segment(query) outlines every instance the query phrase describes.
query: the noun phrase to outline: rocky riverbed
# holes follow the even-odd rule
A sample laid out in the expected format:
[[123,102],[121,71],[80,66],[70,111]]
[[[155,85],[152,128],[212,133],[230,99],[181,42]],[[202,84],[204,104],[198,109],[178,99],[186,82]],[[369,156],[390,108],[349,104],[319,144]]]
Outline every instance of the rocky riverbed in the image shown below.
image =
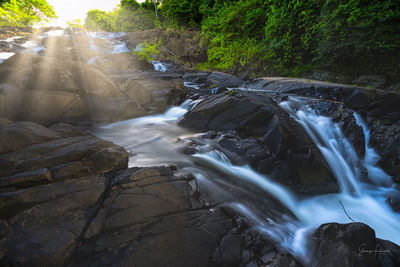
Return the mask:
[[12,39],[11,30],[5,31],[2,52],[15,53],[0,65],[0,265],[7,266],[399,266],[400,234],[396,228],[400,219],[400,95],[393,92],[300,79],[278,78],[261,78],[248,81],[220,72],[197,72],[177,64],[204,56],[204,50],[184,38],[193,40],[194,36],[163,36],[165,56],[173,54],[176,61],[158,62],[162,68],[138,61],[130,51],[144,39],[155,38],[151,33],[90,33],[59,29],[43,29],[34,35],[17,33],[22,38]]

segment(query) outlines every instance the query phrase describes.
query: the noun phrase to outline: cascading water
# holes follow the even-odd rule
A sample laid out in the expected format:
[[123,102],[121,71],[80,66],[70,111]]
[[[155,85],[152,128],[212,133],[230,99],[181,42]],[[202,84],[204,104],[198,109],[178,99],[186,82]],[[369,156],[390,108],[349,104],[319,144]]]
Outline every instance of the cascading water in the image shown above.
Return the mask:
[[[321,195],[305,199],[300,199],[287,189],[263,175],[258,174],[248,166],[234,166],[227,156],[214,148],[213,144],[206,142],[197,148],[198,152],[190,157],[179,152],[180,140],[194,135],[176,126],[174,122],[186,113],[188,109],[197,103],[188,101],[179,107],[172,108],[162,115],[149,116],[112,124],[97,129],[95,134],[123,146],[131,153],[130,166],[152,166],[162,164],[175,164],[194,175],[200,188],[200,192],[209,192],[209,198],[219,203],[230,206],[246,218],[257,231],[275,241],[277,247],[288,251],[304,263],[308,263],[307,246],[308,236],[321,224],[333,222],[348,223],[352,220],[365,223],[375,230],[377,237],[400,244],[400,230],[398,226],[400,219],[400,214],[395,213],[386,202],[389,193],[397,193],[394,188],[389,187],[391,178],[384,173],[376,164],[379,158],[373,149],[369,147],[369,132],[365,124],[356,113],[355,117],[364,130],[366,151],[365,159],[359,159],[356,153],[341,131],[339,126],[329,118],[317,115],[312,109],[304,105],[300,100],[293,99],[280,104],[304,129],[314,141],[335,174],[342,189],[341,193]],[[361,170],[363,166],[367,169],[369,179],[361,179]]]
[[167,66],[163,63],[159,61],[152,61],[153,67],[154,65],[154,70],[164,72],[168,71],[167,70]]

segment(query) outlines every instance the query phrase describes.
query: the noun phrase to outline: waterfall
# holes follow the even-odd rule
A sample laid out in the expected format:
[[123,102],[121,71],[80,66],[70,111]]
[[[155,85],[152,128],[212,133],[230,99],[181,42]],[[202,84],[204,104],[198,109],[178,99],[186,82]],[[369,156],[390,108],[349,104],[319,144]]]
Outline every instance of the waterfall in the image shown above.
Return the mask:
[[152,61],[153,67],[154,65],[154,70],[162,72],[166,72],[167,70],[167,66],[163,63],[159,61]]
[[[391,179],[376,165],[379,157],[369,145],[369,132],[366,125],[356,113],[356,120],[364,129],[366,152],[364,158],[360,159],[351,144],[343,134],[338,124],[327,117],[319,115],[296,98],[279,104],[309,135],[318,147],[335,176],[342,189],[340,193],[315,196],[301,199],[288,189],[264,175],[259,174],[246,165],[239,166],[232,163],[227,155],[216,149],[214,145],[205,140],[203,145],[197,146],[195,155],[188,156],[179,152],[180,140],[198,135],[185,131],[174,123],[199,102],[186,101],[179,107],[172,107],[163,114],[143,117],[116,123],[99,128],[95,133],[100,137],[124,146],[131,153],[130,166],[149,166],[171,164],[179,165],[183,170],[188,171],[195,176],[200,190],[215,202],[229,206],[244,217],[254,229],[274,242],[277,247],[290,253],[306,265],[309,261],[308,252],[308,240],[313,231],[322,224],[334,222],[338,223],[363,222],[374,229],[378,238],[385,239],[400,244],[400,214],[394,212],[386,202],[388,194],[400,194],[393,188],[389,187]],[[362,179],[362,168],[368,169],[368,179]]]

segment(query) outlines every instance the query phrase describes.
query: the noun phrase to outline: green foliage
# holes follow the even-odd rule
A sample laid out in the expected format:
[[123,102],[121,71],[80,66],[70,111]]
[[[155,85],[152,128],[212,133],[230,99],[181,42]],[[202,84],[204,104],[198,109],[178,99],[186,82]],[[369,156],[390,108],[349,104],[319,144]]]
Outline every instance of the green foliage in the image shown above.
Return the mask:
[[[160,22],[156,19],[154,11],[147,10],[141,7],[138,7],[134,4],[130,5],[126,4],[116,11],[108,12],[97,10],[90,10],[87,14],[85,21],[85,28],[90,31],[103,31],[126,32],[140,30],[152,29],[160,26]],[[134,0],[133,3],[137,3]]]
[[319,25],[318,42],[316,48],[316,54],[315,61],[336,69],[345,67],[344,70],[357,69],[362,68],[372,73],[378,73],[382,67],[394,70],[399,68],[398,64],[400,57],[400,1],[392,0],[383,1],[373,0],[350,0],[346,1],[334,0],[327,0],[323,6],[321,12]]
[[154,10],[147,10],[143,8],[139,8],[133,11],[130,9],[122,8],[117,11],[115,18],[115,26],[113,31],[117,31],[121,32],[122,31],[126,32],[133,31],[151,29],[156,28],[157,22],[155,15]]
[[121,7],[125,8],[136,9],[140,7],[140,4],[135,0],[121,0],[121,4],[120,2]]
[[138,45],[136,50],[134,51],[133,52],[134,56],[138,58],[140,60],[150,62],[156,59],[160,52],[157,47],[161,45],[161,41],[156,41],[153,43],[149,43],[146,41],[142,43],[141,43]]
[[207,46],[208,61],[196,66],[201,69],[218,69],[236,72],[246,69],[254,73],[295,76],[301,76],[305,73],[317,69],[345,72],[349,75],[370,74],[383,74],[393,78],[400,75],[400,4],[399,0],[282,0],[164,0],[159,6],[160,19],[155,17],[154,3],[150,0],[140,4],[134,0],[121,0],[121,7],[118,11],[107,13],[98,11],[88,15],[89,20],[85,25],[89,30],[132,31],[164,27],[168,26],[176,29],[185,26],[201,28],[202,36],[201,42]]
[[85,27],[81,24],[81,20],[79,19],[74,19],[76,20],[68,21],[67,20],[68,27],[71,28],[81,28]]
[[87,16],[85,20],[85,28],[90,31],[113,31],[115,22],[115,12],[107,12],[96,9],[94,10],[90,10],[87,14]]
[[369,73],[374,74],[382,73],[392,77],[400,74],[400,68],[398,64],[400,60],[400,0],[328,0],[324,1],[314,0],[198,0],[191,1],[177,0],[165,0],[161,10],[170,18],[181,23],[201,25],[203,36],[209,40],[208,56],[210,61],[200,67],[206,67],[240,71],[244,67],[257,66],[258,70],[273,74],[300,76],[313,69],[324,69],[339,72],[344,71],[351,75],[365,74]]
[[172,0],[164,0],[162,6],[162,12],[170,19],[177,22],[177,23],[192,26],[199,26],[203,19],[203,15],[202,10],[206,9],[212,6],[213,0],[199,0],[195,1],[187,0],[178,0],[180,1]]
[[266,44],[268,48],[268,55],[274,62],[275,68],[281,71],[286,68],[290,68],[311,60],[313,56],[313,52],[315,48],[315,34],[318,29],[318,20],[320,12],[320,7],[321,1],[315,0],[304,1],[294,0],[278,1],[280,0],[268,0],[268,14],[264,29]]
[[0,25],[21,26],[30,26],[34,24],[43,20],[47,21],[50,18],[55,18],[56,15],[52,7],[48,4],[46,0],[2,0],[0,3]]

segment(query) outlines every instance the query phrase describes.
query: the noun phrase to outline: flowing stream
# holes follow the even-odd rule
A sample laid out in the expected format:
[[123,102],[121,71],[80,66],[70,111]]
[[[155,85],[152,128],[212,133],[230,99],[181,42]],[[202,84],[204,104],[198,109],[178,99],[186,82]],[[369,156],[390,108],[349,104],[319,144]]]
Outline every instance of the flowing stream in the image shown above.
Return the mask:
[[[335,176],[341,189],[341,193],[321,195],[308,198],[301,198],[280,184],[254,171],[251,167],[234,165],[227,156],[217,149],[211,140],[202,140],[195,149],[195,153],[187,153],[187,144],[201,133],[194,133],[177,126],[176,122],[200,101],[187,100],[180,107],[172,107],[163,114],[142,117],[102,126],[93,130],[98,137],[120,144],[129,152],[130,158],[129,166],[177,165],[183,172],[191,173],[196,179],[195,186],[211,206],[218,204],[229,206],[243,216],[261,234],[274,241],[276,246],[292,254],[303,263],[308,263],[308,237],[321,224],[330,222],[347,223],[354,221],[366,223],[375,230],[377,237],[400,244],[400,214],[394,212],[386,202],[389,195],[400,194],[392,185],[391,177],[378,167],[379,156],[369,144],[370,134],[368,127],[359,115],[354,113],[357,123],[362,127],[365,138],[365,156],[360,158],[349,141],[345,138],[340,127],[329,118],[319,115],[296,97],[279,104],[307,133],[319,149]],[[121,39],[124,33],[91,33],[92,40],[91,50],[109,54],[122,53],[130,51]],[[45,49],[42,45],[42,39],[46,36],[40,36],[36,39],[25,42],[22,47],[35,53]],[[164,72],[168,71],[168,64],[153,60],[154,70]],[[49,36],[63,36],[65,31],[52,31],[45,34]],[[13,53],[1,53],[0,62],[13,55]],[[97,38],[105,40],[102,47],[95,46]],[[185,82],[186,87],[201,88],[197,84]],[[97,57],[89,59],[88,64],[94,64]],[[7,42],[14,42],[11,37]]]
[[[96,134],[100,137],[124,146],[130,153],[130,166],[148,166],[174,164],[194,175],[201,192],[207,195],[211,202],[222,203],[231,207],[246,218],[258,231],[276,242],[277,246],[291,253],[304,263],[308,262],[307,250],[308,246],[308,236],[321,224],[330,222],[347,223],[354,221],[366,223],[376,231],[377,237],[400,244],[400,214],[395,213],[385,201],[390,193],[400,193],[391,188],[391,178],[376,165],[379,158],[373,148],[369,147],[369,131],[361,117],[355,114],[357,121],[364,131],[366,152],[364,158],[360,159],[349,142],[344,136],[339,126],[329,118],[317,114],[299,100],[294,98],[280,104],[305,130],[315,142],[335,175],[342,189],[340,193],[323,195],[301,199],[283,186],[256,172],[248,166],[234,166],[227,156],[215,149],[212,143],[205,142],[194,155],[189,156],[182,153],[183,139],[197,135],[177,126],[175,122],[197,103],[188,100],[179,107],[173,107],[162,115],[148,116],[116,123],[98,128]],[[362,177],[361,172],[363,166],[368,172],[368,177]],[[278,208],[271,210],[271,201],[278,204]]]

